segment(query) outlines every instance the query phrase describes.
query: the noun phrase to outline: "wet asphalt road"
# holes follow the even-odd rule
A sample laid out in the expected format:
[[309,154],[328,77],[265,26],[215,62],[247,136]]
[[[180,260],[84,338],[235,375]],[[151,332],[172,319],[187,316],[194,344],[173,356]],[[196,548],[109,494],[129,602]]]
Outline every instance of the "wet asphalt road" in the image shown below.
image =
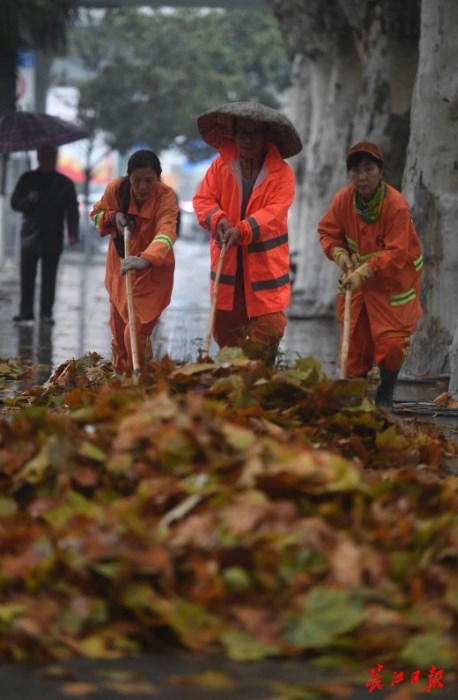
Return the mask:
[[[89,254],[69,249],[65,251],[60,263],[54,312],[55,325],[51,327],[37,324],[33,327],[16,326],[10,321],[19,309],[19,281],[15,265],[0,268],[0,356],[9,357],[23,356],[54,367],[71,358],[79,357],[90,350],[110,358],[109,304],[104,284],[105,258],[103,253],[93,251]],[[171,305],[165,310],[153,335],[153,350],[156,358],[168,353],[175,361],[186,362],[195,360],[206,336],[210,311],[208,246],[206,242],[179,239],[175,247],[176,261],[175,281]],[[328,376],[336,376],[339,329],[337,322],[331,319],[290,320],[281,347],[285,361],[292,361],[296,356],[312,354],[320,359]],[[212,341],[210,355],[218,351]]]

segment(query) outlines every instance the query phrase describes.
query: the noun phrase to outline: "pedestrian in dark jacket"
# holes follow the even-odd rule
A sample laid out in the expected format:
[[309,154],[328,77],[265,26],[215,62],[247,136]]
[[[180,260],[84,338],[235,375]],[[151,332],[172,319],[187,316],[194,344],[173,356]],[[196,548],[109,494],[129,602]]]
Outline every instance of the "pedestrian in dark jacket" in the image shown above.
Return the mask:
[[14,210],[24,213],[21,229],[21,258],[20,263],[21,297],[19,314],[12,319],[17,323],[30,323],[34,321],[34,304],[35,284],[38,261],[41,260],[40,320],[44,323],[53,324],[52,312],[55,296],[56,279],[59,260],[63,247],[65,222],[67,226],[69,244],[75,244],[78,239],[79,215],[77,196],[73,181],[56,171],[57,148],[47,146],[37,150],[38,168],[22,174],[17,183],[11,198],[11,205]]

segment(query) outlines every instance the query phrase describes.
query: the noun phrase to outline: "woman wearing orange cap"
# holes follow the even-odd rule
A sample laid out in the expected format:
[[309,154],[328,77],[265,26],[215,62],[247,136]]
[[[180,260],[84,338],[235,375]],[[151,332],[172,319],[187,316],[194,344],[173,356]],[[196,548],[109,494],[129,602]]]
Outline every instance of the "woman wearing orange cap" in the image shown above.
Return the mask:
[[[347,377],[367,376],[375,361],[380,370],[380,380],[375,399],[377,405],[392,409],[393,393],[399,370],[410,348],[410,339],[422,314],[419,298],[419,292],[423,262],[419,239],[411,219],[410,209],[403,195],[383,181],[383,155],[376,143],[362,142],[351,147],[346,154],[346,165],[351,184],[337,192],[328,210],[319,223],[318,231],[324,254],[342,269],[341,290],[349,287],[352,291],[350,339],[347,369]],[[344,299],[340,293],[337,302],[338,315],[342,322]]]
[[[160,181],[161,171],[160,161],[154,152],[140,149],[129,158],[126,177],[117,178],[108,185],[100,201],[95,204],[91,212],[91,217],[101,236],[111,235],[107,256],[105,283],[110,299],[110,324],[113,335],[112,345],[114,370],[119,374],[132,370],[132,356],[128,317],[126,285],[123,275],[129,270],[134,270],[133,298],[136,320],[137,342],[140,366],[151,357],[150,336],[162,312],[170,302],[173,284],[175,261],[173,248],[176,238],[176,226],[178,211],[176,195],[172,189]],[[131,255],[124,257],[124,228],[127,224],[131,229]]]

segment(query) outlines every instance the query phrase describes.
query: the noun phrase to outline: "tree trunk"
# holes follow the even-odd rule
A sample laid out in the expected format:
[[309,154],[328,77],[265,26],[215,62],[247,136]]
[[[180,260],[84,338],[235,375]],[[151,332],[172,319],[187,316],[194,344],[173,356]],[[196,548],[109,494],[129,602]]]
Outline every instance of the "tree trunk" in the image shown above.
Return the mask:
[[0,116],[15,111],[16,105],[16,59],[18,36],[18,22],[16,0],[3,0],[0,4],[0,64],[1,68],[0,73]]
[[457,323],[449,355],[450,359],[450,379],[448,388],[448,392],[450,397],[453,401],[458,401],[458,321]]
[[290,115],[300,134],[304,145],[303,151],[292,162],[296,176],[296,196],[289,223],[291,249],[297,269],[290,315],[307,316],[334,314],[338,269],[323,256],[317,233],[317,224],[330,202],[335,191],[345,184],[344,155],[346,145],[350,139],[351,119],[360,79],[359,62],[345,18],[336,2],[329,2],[324,10],[320,0],[293,2],[274,0],[271,4],[293,58],[293,69],[290,103]]
[[454,0],[422,0],[419,68],[413,97],[411,131],[404,181],[404,193],[411,204],[414,221],[422,241],[424,260],[424,271],[421,299],[424,314],[413,340],[412,351],[406,370],[410,373],[442,374],[449,369],[449,348],[456,325],[456,307],[458,300],[458,253],[457,232],[458,210],[457,186],[458,182],[458,58],[456,40],[458,33],[458,3]]
[[404,166],[410,115],[409,107],[417,63],[418,0],[406,0],[400,9],[398,0],[330,0],[326,3],[303,0],[268,0],[279,23],[294,61],[292,93],[307,90],[306,97],[293,97],[290,116],[299,129],[305,149],[294,161],[297,183],[297,193],[290,220],[292,251],[297,250],[298,267],[291,310],[292,315],[321,315],[333,313],[338,269],[323,256],[318,240],[317,224],[329,205],[336,190],[346,184],[344,155],[347,148],[357,141],[366,139],[378,142],[385,153],[388,182],[399,187]]

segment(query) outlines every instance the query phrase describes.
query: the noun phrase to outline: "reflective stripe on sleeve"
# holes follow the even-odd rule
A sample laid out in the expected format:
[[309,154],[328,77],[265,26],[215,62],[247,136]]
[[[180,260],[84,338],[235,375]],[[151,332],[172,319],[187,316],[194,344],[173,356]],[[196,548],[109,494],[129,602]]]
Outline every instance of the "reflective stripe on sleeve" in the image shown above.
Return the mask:
[[173,246],[173,242],[172,239],[168,236],[164,234],[159,234],[157,235],[156,235],[151,243],[152,244],[156,243],[160,243],[165,244],[170,250]]
[[346,241],[349,249],[351,253],[357,253],[358,251],[358,247],[356,241],[347,236],[345,236]]
[[102,211],[99,211],[92,215],[92,220],[97,228],[99,228],[99,222],[103,217],[104,213],[103,209]]
[[246,218],[247,223],[249,224],[252,232],[252,240],[255,241],[260,237],[260,229],[258,224],[255,218],[253,217],[250,217]]
[[376,251],[376,252],[365,254],[367,255],[361,255],[357,252],[357,258],[358,262],[362,263],[372,258],[380,256],[382,253],[382,251]]
[[252,243],[247,246],[248,253],[254,253],[269,250],[275,248],[288,242],[288,232],[279,236],[263,241],[256,243]]

